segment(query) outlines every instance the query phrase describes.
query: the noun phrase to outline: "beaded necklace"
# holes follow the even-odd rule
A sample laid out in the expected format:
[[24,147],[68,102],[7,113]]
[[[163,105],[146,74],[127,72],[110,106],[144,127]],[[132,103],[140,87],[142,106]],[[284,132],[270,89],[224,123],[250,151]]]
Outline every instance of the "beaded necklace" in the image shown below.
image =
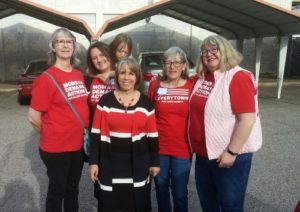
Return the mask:
[[130,107],[134,101],[134,97],[133,96],[125,106],[125,104],[123,100],[119,94],[120,93],[116,92],[117,96],[117,98],[119,102],[125,109],[125,113],[127,113],[128,106],[129,107]]

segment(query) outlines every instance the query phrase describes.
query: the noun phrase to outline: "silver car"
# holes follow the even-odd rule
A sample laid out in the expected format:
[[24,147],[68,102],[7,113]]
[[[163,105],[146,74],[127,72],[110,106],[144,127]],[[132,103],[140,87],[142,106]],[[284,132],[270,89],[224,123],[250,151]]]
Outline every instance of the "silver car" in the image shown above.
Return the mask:
[[[138,61],[141,67],[143,74],[143,80],[142,84],[140,88],[141,92],[147,94],[150,82],[153,77],[158,75],[162,73],[163,66],[162,65],[162,57],[164,53],[165,52],[141,52],[138,57]],[[194,63],[188,57],[189,65],[189,76],[191,76],[195,74],[194,65]]]

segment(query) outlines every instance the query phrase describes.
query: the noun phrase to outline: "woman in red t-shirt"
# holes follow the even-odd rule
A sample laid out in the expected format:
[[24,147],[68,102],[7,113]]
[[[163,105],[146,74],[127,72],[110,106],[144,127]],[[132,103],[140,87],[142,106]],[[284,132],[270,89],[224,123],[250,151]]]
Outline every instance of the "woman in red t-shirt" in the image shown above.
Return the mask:
[[110,49],[108,45],[102,42],[96,42],[89,47],[87,53],[87,64],[90,75],[91,74],[94,76],[101,75],[101,78],[93,78],[91,83],[89,93],[90,91],[89,97],[90,115],[91,113],[90,120],[92,121],[96,105],[100,99],[104,94],[114,90],[115,88],[115,81],[113,68],[112,55]]
[[252,153],[261,147],[261,131],[257,105],[257,94],[252,73],[238,66],[242,60],[242,56],[233,48],[229,41],[219,35],[214,35],[207,38],[202,42],[201,49],[201,53],[196,68],[199,78],[195,85],[190,98],[189,137],[193,151],[196,155],[195,174],[196,187],[201,204],[203,212],[218,211],[231,211],[242,212],[244,200],[252,158]]
[[[31,103],[29,111],[28,118],[33,127],[40,133],[40,143],[39,145],[40,155],[47,169],[47,174],[49,179],[49,183],[46,202],[46,211],[62,211],[62,203],[65,211],[78,211],[78,195],[79,185],[83,164],[83,152],[82,148],[83,134],[83,127],[52,80],[45,74],[43,74],[35,80],[33,86]],[[88,127],[88,121],[89,113],[87,101],[88,94],[85,86],[83,77],[81,72],[73,67],[79,61],[76,57],[76,38],[67,28],[58,28],[52,35],[49,44],[50,49],[49,54],[49,65],[53,65],[45,72],[51,74],[76,110],[84,125]]]
[[149,87],[148,96],[154,103],[159,137],[159,142],[160,164],[161,170],[155,179],[156,189],[156,193],[159,211],[172,211],[171,205],[169,188],[171,187],[173,196],[173,202],[174,210],[176,211],[184,212],[188,210],[188,201],[187,197],[188,193],[187,186],[190,172],[191,162],[191,153],[188,143],[186,130],[187,130],[188,111],[189,97],[193,86],[192,82],[188,80],[188,74],[187,72],[189,65],[186,55],[183,50],[178,47],[171,47],[163,54],[163,75],[162,80],[156,80],[151,82]]

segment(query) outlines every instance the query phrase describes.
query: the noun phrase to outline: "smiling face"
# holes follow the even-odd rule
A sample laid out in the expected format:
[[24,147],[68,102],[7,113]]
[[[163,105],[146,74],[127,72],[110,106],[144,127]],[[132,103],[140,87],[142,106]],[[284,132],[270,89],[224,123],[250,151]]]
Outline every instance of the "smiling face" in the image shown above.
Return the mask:
[[174,57],[170,57],[163,61],[163,66],[165,74],[168,80],[172,81],[174,80],[178,80],[183,74],[183,73],[186,69],[186,64],[178,54]]
[[206,66],[207,70],[211,72],[212,73],[220,68],[220,64],[221,56],[218,46],[214,45],[210,45],[212,46],[206,46],[200,51],[202,52],[201,55],[203,63]]
[[96,48],[91,49],[90,54],[91,59],[93,64],[95,68],[96,69],[101,73],[107,72],[110,71],[111,67],[111,63],[110,59],[105,56],[99,49],[95,47]]
[[118,82],[119,88],[120,90],[129,92],[135,90],[135,86],[137,82],[137,78],[135,73],[131,70],[127,64],[123,64],[120,68],[118,75]]
[[74,52],[75,48],[75,41],[70,37],[64,34],[58,36],[54,43],[53,48],[53,50],[56,54],[57,59],[66,60],[70,60]]

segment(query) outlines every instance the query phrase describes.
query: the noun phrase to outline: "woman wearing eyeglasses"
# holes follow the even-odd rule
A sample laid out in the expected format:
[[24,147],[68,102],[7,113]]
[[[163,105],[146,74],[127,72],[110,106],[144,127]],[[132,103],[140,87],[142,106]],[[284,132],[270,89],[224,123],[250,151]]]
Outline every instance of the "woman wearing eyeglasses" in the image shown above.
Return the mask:
[[192,149],[196,156],[195,172],[196,186],[203,212],[218,212],[222,211],[239,212],[243,211],[243,207],[248,178],[251,166],[252,156],[262,145],[262,138],[260,120],[258,113],[257,93],[254,78],[251,72],[239,67],[242,57],[232,46],[229,41],[218,35],[214,35],[205,39],[202,43],[201,48],[201,53],[196,68],[199,78],[194,87],[190,100],[190,104],[189,127],[188,131]]
[[178,47],[171,47],[163,54],[163,75],[161,80],[156,80],[151,82],[149,87],[148,96],[154,103],[159,137],[159,144],[160,162],[161,172],[155,177],[156,193],[159,212],[172,212],[169,188],[171,187],[173,199],[173,211],[183,212],[188,211],[188,191],[187,186],[190,172],[191,162],[191,154],[187,137],[187,127],[188,113],[189,97],[192,89],[193,83],[188,80],[188,72],[189,64],[186,55],[183,50]]
[[[79,185],[83,164],[83,153],[82,149],[83,133],[83,127],[58,89],[48,75],[44,73],[34,81],[31,102],[28,117],[29,121],[40,134],[40,139],[39,148],[40,156],[47,169],[47,174],[49,181],[46,203],[46,211],[62,211],[63,206],[65,211],[78,211],[78,195]],[[46,72],[51,74],[76,110],[84,125],[88,127],[88,121],[89,113],[87,101],[88,95],[81,72],[74,67],[79,61],[76,57],[76,38],[67,28],[60,28],[55,30],[50,39],[49,45],[50,49],[49,53],[49,65],[52,65]]]

